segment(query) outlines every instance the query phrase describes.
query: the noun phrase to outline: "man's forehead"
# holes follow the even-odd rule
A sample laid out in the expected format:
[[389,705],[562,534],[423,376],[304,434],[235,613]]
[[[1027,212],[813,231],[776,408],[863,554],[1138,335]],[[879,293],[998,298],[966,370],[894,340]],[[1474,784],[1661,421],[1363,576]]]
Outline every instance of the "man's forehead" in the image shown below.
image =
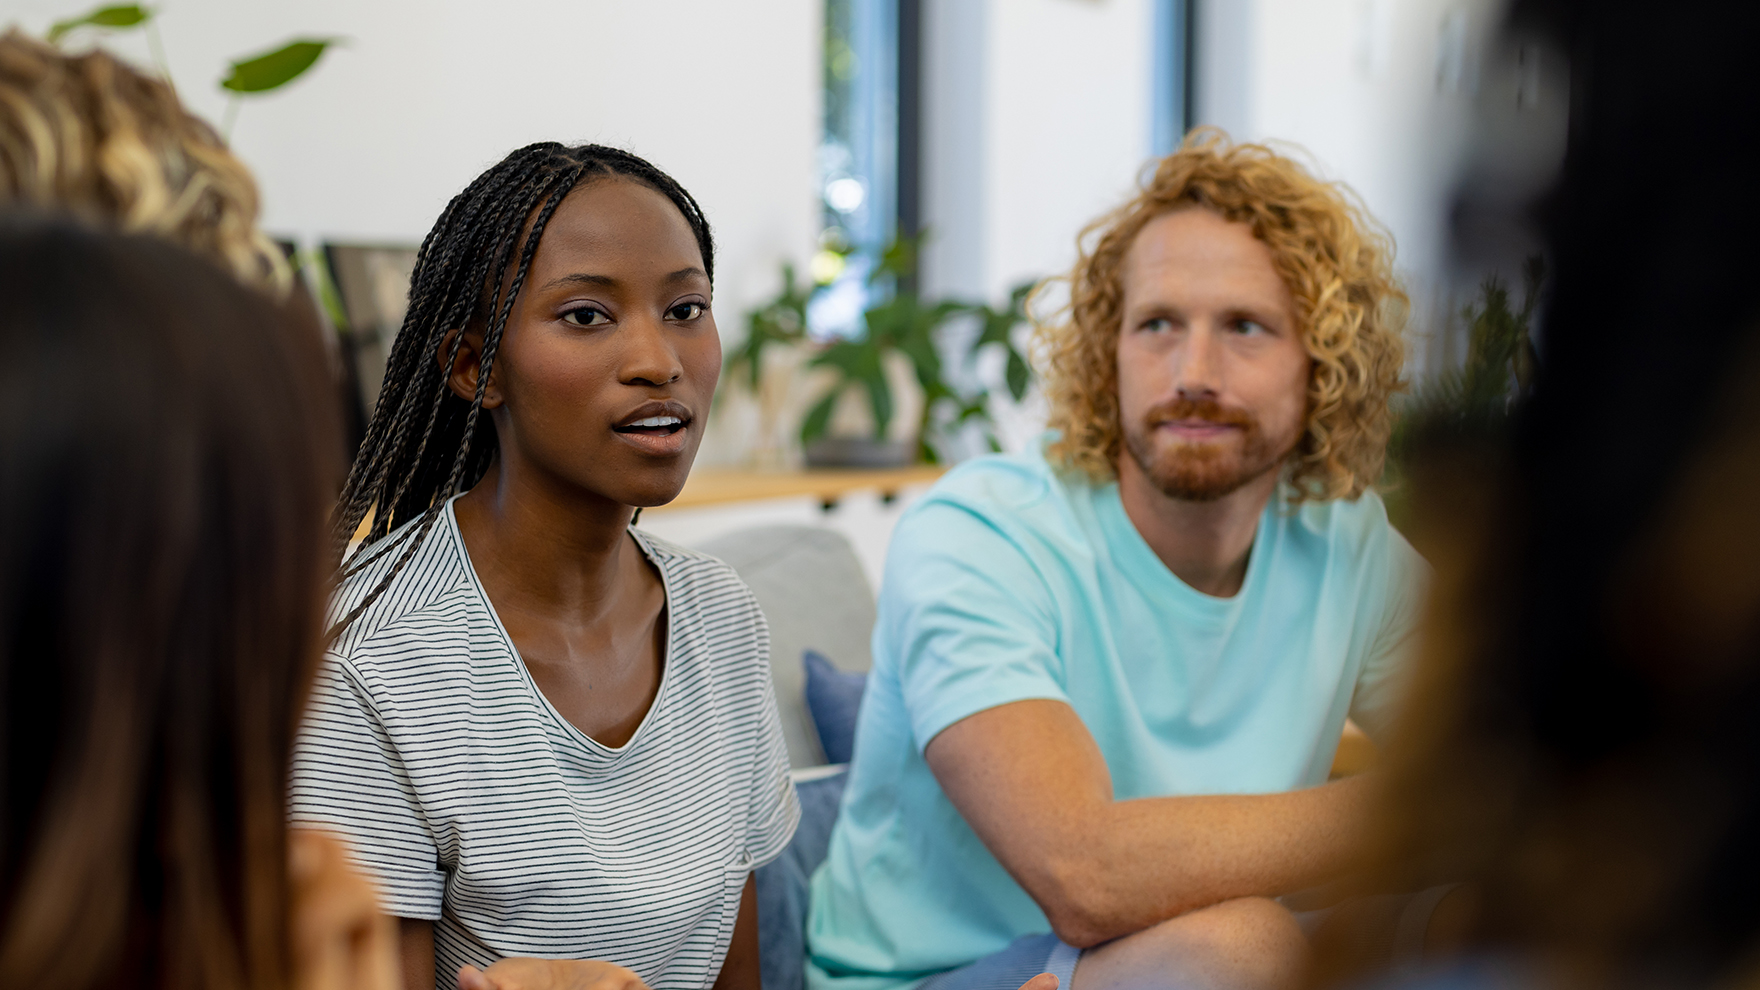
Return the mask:
[[1192,207],[1159,215],[1144,225],[1124,257],[1121,273],[1126,295],[1172,291],[1203,296],[1254,296],[1264,303],[1289,306],[1289,291],[1277,270],[1271,249],[1254,235],[1249,224],[1229,220],[1205,208]]

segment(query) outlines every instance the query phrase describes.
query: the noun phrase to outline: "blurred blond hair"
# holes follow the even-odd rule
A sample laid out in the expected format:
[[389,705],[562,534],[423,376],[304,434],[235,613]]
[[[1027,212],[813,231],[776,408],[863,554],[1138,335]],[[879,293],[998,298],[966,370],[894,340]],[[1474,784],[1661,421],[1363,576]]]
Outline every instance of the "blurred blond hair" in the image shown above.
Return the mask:
[[145,75],[105,51],[68,55],[13,28],[0,35],[0,207],[19,205],[67,211],[99,224],[165,237],[211,258],[244,282],[283,295],[292,280],[282,252],[257,227],[259,196],[253,177],[209,125],[186,111],[167,82]]
[[1122,445],[1116,351],[1122,316],[1122,264],[1140,230],[1154,218],[1179,209],[1200,207],[1249,226],[1270,249],[1275,267],[1292,294],[1311,366],[1308,386],[1306,430],[1291,457],[1287,475],[1294,500],[1355,498],[1380,477],[1391,426],[1390,398],[1402,388],[1403,326],[1409,300],[1392,275],[1392,241],[1341,186],[1318,181],[1296,162],[1259,144],[1233,144],[1221,130],[1205,128],[1191,132],[1178,151],[1164,158],[1135,197],[1082,231],[1078,263],[1068,277],[1070,302],[1056,320],[1037,326],[1037,351],[1052,427],[1061,433],[1048,449],[1052,460],[1099,483],[1114,479]]

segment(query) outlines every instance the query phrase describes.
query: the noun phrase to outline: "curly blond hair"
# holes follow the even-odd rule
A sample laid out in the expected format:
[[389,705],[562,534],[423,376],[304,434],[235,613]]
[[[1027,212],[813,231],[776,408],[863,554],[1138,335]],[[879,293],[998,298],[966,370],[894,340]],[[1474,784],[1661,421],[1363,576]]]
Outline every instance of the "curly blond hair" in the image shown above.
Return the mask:
[[1292,500],[1355,498],[1379,478],[1391,429],[1390,398],[1400,390],[1404,348],[1401,331],[1409,303],[1391,272],[1392,241],[1344,187],[1317,180],[1297,163],[1259,144],[1233,144],[1219,129],[1194,130],[1178,151],[1162,160],[1135,198],[1087,227],[1078,240],[1079,260],[1068,277],[1069,303],[1056,320],[1036,326],[1038,361],[1050,410],[1050,426],[1060,434],[1047,450],[1053,461],[1098,483],[1114,479],[1122,446],[1116,351],[1122,318],[1122,263],[1140,231],[1152,219],[1183,208],[1201,207],[1249,227],[1269,247],[1276,269],[1292,294],[1304,344],[1312,361],[1308,385],[1306,427],[1285,469]]
[[13,28],[0,35],[0,206],[22,205],[67,211],[99,224],[166,237],[212,259],[246,283],[283,295],[292,280],[282,252],[257,227],[259,196],[253,177],[208,124],[186,111],[168,83],[144,74],[102,51],[70,56]]

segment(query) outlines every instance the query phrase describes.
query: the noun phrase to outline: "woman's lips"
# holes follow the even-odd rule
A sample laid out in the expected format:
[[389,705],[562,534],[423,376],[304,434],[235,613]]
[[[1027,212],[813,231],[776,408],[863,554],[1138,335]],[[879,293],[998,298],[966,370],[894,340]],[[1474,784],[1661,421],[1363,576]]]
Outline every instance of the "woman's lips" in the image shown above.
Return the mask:
[[628,428],[614,429],[613,433],[623,441],[650,456],[675,456],[684,452],[688,439],[688,424],[672,428]]

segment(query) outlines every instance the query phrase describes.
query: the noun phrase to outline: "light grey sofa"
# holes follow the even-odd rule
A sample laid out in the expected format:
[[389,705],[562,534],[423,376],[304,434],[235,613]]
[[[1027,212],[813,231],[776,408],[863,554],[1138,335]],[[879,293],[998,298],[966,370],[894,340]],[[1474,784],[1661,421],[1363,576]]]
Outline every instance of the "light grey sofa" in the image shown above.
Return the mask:
[[826,855],[847,775],[842,766],[822,766],[826,759],[805,700],[802,652],[812,648],[846,671],[866,671],[870,663],[869,637],[875,620],[875,598],[850,542],[833,530],[807,526],[778,525],[744,530],[699,544],[698,548],[731,564],[752,589],[770,624],[773,678],[802,815],[795,837],[777,860],[759,869],[756,876],[762,982],[764,990],[805,990],[805,939],[809,877]]
[[753,591],[768,620],[771,640],[771,662],[783,730],[793,768],[814,767],[826,763],[804,696],[803,650],[814,649],[844,671],[858,672],[870,669],[870,637],[876,617],[874,594],[851,544],[841,534],[826,528],[796,525],[773,525],[737,531],[699,544],[696,548],[729,563]]

